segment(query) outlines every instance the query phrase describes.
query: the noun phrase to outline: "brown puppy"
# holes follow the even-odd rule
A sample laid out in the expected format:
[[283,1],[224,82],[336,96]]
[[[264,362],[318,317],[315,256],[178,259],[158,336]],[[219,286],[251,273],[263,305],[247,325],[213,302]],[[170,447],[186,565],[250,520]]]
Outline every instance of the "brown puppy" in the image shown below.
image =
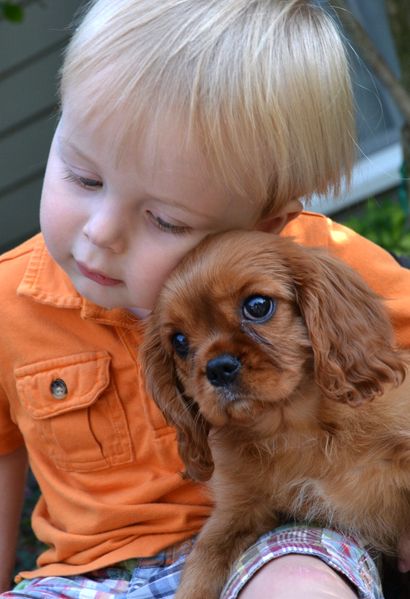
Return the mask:
[[210,480],[216,506],[188,559],[177,599],[217,599],[235,559],[255,540],[278,523],[279,514],[360,535],[376,547],[394,551],[400,534],[410,527],[410,376],[404,381],[409,358],[395,348],[390,324],[382,303],[354,271],[324,251],[300,246],[290,240],[259,232],[232,232],[206,239],[183,262],[170,277],[147,324],[142,356],[149,390],[169,422],[176,427],[180,452],[186,467],[186,474],[196,480]]

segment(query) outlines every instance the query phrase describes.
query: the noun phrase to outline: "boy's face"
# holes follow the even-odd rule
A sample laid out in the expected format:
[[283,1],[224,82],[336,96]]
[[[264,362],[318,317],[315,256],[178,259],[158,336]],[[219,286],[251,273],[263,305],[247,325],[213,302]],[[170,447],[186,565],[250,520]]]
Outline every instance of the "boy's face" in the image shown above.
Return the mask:
[[112,142],[116,131],[115,119],[100,127],[80,120],[68,102],[65,107],[51,147],[41,200],[41,225],[48,249],[55,260],[66,272],[79,292],[95,303],[107,308],[116,307],[151,309],[160,288],[170,272],[187,252],[209,233],[235,228],[249,228],[257,221],[257,207],[250,201],[236,197],[214,184],[195,148],[183,149],[177,128],[163,123],[158,144],[149,130],[142,144],[136,144],[122,152],[119,159]]

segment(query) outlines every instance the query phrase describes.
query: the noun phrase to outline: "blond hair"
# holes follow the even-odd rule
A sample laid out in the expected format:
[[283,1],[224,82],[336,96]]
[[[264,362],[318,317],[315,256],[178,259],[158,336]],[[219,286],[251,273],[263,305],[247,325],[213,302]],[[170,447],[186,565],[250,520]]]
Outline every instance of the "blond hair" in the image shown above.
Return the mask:
[[118,132],[121,141],[156,119],[171,118],[185,127],[188,136],[198,140],[215,176],[239,194],[250,196],[261,203],[264,213],[274,213],[292,199],[319,193],[338,193],[343,176],[349,179],[354,157],[354,122],[351,86],[346,51],[336,25],[324,11],[311,3],[297,0],[94,0],[68,46],[61,75],[61,95],[63,110],[65,96],[71,89],[85,118],[92,115],[104,119],[115,113],[123,115],[124,130]]

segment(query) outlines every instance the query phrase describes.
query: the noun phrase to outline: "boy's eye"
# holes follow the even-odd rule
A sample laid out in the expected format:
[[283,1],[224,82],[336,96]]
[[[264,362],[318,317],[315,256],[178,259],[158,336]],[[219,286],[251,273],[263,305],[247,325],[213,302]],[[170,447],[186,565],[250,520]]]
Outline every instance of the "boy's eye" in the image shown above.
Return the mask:
[[64,178],[66,180],[71,181],[82,187],[86,189],[97,189],[102,187],[102,182],[98,180],[80,176],[75,173],[71,171],[66,171]]
[[148,216],[155,226],[162,231],[175,234],[184,234],[190,232],[191,228],[187,226],[181,225],[176,225],[168,222],[164,220],[160,217],[155,215],[150,211],[147,211]]

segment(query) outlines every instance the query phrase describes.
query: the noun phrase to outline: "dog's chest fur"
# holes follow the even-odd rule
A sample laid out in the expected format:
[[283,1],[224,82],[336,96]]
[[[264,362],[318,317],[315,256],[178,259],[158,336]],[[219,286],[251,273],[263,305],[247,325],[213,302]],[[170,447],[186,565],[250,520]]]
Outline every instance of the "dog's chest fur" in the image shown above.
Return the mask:
[[[404,416],[400,406],[401,399],[397,396],[397,414],[388,424],[382,398],[359,408],[322,401],[308,418],[303,414],[304,427],[295,425],[293,417],[288,419],[282,415],[280,424],[274,423],[276,433],[237,445],[235,428],[228,427],[213,434],[212,451],[215,462],[215,474],[211,482],[217,503],[235,504],[235,502],[269,505],[272,511],[284,514],[286,518],[312,522],[325,526],[331,526],[360,535],[385,551],[393,548],[401,531],[410,524],[410,498],[406,491],[410,482],[410,435],[403,431],[410,431],[410,416]],[[408,469],[403,467],[403,447],[408,447]],[[376,440],[373,434],[375,424],[381,432]],[[267,417],[263,424],[267,428]]]

